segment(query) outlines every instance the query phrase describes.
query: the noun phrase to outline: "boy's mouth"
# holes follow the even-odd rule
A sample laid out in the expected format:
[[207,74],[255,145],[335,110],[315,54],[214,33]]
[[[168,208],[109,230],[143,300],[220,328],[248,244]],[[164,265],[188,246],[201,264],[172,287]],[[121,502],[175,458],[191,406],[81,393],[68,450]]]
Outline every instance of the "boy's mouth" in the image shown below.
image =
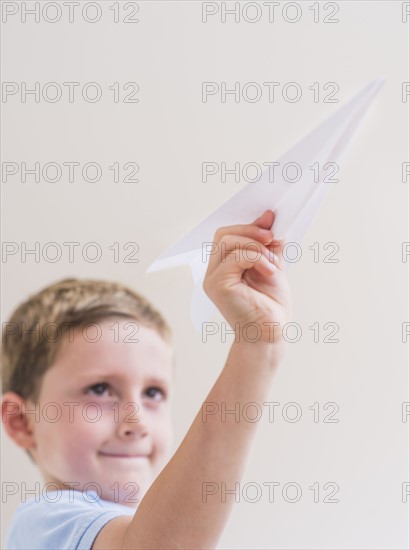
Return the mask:
[[139,454],[111,453],[106,453],[100,452],[99,454],[103,456],[109,457],[120,458],[138,458],[142,459],[144,458],[148,459],[149,455],[145,454]]

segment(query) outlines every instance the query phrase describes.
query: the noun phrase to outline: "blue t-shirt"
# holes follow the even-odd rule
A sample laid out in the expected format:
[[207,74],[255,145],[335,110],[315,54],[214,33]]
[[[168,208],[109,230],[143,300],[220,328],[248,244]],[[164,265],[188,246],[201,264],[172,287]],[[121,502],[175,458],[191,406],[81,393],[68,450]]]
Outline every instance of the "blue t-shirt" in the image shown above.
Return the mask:
[[6,550],[73,550],[90,550],[98,533],[108,521],[119,516],[134,515],[137,509],[121,504],[101,499],[94,490],[85,492],[67,489],[48,493],[46,497],[36,497],[20,504],[17,509],[11,523],[7,538],[6,545]]

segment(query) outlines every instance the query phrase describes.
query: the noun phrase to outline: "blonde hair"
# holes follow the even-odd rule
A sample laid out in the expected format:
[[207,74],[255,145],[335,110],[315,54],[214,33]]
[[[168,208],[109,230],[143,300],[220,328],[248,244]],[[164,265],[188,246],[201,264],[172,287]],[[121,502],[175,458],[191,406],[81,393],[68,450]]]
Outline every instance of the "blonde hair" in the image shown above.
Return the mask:
[[[43,375],[52,364],[62,343],[64,335],[73,327],[80,328],[108,317],[118,316],[129,318],[157,331],[167,343],[171,343],[171,330],[162,315],[143,297],[120,283],[107,281],[69,278],[57,282],[32,295],[13,312],[8,322],[2,324],[2,361],[3,393],[8,391],[15,392],[23,398],[35,401],[38,399]],[[51,328],[54,335],[52,339],[49,333]]]

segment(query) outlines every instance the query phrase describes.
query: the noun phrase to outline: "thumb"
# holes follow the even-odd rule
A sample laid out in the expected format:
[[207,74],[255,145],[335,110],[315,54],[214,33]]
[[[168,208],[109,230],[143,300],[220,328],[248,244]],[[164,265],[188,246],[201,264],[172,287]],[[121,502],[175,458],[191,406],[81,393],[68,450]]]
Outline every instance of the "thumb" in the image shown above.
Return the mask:
[[274,212],[271,210],[266,210],[263,214],[253,221],[252,224],[264,229],[270,229],[273,223],[275,216]]

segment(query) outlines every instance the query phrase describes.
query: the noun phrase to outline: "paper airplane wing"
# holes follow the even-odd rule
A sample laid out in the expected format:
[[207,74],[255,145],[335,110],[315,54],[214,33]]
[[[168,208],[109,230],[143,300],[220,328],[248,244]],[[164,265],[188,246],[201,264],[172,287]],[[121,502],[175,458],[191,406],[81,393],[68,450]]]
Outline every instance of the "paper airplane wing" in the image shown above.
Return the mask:
[[[327,164],[340,162],[353,135],[371,102],[383,84],[383,80],[377,80],[366,87],[318,127],[307,135],[278,160],[279,168],[273,177],[269,168],[263,171],[260,180],[248,184],[206,218],[184,237],[171,246],[152,263],[146,271],[150,272],[173,266],[188,263],[191,267],[194,283],[194,291],[191,304],[191,317],[196,330],[200,331],[203,323],[210,320],[215,309],[214,305],[202,289],[202,285],[208,262],[203,252],[204,244],[212,242],[216,230],[222,226],[250,223],[268,208],[275,212],[275,218],[272,229],[275,235],[300,245],[332,181],[326,179],[325,168]],[[289,182],[289,177],[285,179],[281,167],[289,163],[299,166],[301,177],[295,182]],[[312,169],[313,164],[319,169],[319,178],[314,179]]]

